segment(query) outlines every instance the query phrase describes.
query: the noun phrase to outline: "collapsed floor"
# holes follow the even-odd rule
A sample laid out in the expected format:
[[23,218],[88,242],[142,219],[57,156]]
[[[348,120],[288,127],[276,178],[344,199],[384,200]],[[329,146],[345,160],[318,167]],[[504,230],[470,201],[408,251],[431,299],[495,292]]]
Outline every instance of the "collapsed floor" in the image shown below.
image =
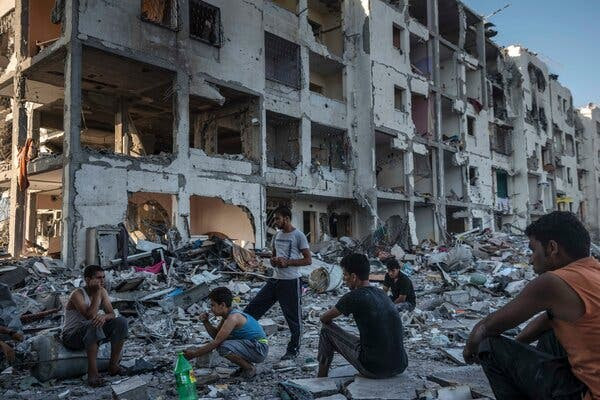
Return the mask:
[[[235,368],[214,353],[196,362],[199,393],[203,396],[235,399],[308,398],[301,395],[285,397],[280,391],[296,389],[287,383],[294,382],[317,398],[335,394],[335,399],[427,399],[493,397],[482,370],[476,366],[465,366],[462,361],[462,348],[473,325],[484,316],[508,302],[535,275],[528,265],[529,252],[525,236],[476,230],[455,236],[452,247],[424,243],[412,252],[402,250],[392,232],[382,229],[360,242],[347,237],[313,245],[314,265],[304,268],[303,311],[304,328],[301,355],[294,361],[278,362],[288,340],[288,331],[279,307],[275,306],[261,321],[270,341],[269,357],[259,368],[259,377],[249,382],[227,377]],[[176,392],[171,370],[177,351],[210,340],[197,316],[209,308],[205,298],[211,288],[224,285],[231,289],[239,306],[244,307],[272,272],[267,251],[250,251],[219,237],[203,237],[189,243],[178,243],[176,238],[167,245],[141,240],[131,244],[125,263],[119,256],[109,262],[107,285],[114,307],[130,321],[130,336],[124,350],[123,364],[135,380],[129,382],[144,393],[145,398],[176,399]],[[348,290],[341,285],[340,257],[352,251],[363,251],[371,255],[373,284],[381,285],[385,270],[380,260],[392,256],[400,261],[404,273],[411,277],[417,294],[417,309],[403,313],[405,344],[410,361],[406,372],[385,385],[354,376],[356,372],[337,354],[330,379],[306,380],[316,375],[316,356],[321,314]],[[63,308],[68,294],[83,282],[78,273],[65,268],[60,261],[42,257],[20,260],[4,259],[0,268],[0,281],[12,289],[13,302],[3,293],[2,324],[14,327],[22,326],[27,340],[17,346],[18,362],[0,373],[0,394],[7,399],[79,398],[84,399],[110,398],[118,383],[128,378],[110,378],[110,385],[94,390],[83,385],[85,363],[81,363],[83,353],[65,353],[53,338],[60,330]],[[356,330],[350,318],[341,318],[339,322],[345,329]],[[105,237],[97,242],[101,249],[107,243]]]

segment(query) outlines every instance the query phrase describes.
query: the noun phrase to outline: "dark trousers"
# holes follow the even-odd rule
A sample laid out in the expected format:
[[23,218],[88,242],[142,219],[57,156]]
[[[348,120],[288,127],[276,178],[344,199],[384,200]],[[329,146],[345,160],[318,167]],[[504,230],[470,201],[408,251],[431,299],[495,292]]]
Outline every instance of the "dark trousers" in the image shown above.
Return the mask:
[[300,278],[295,279],[284,280],[276,279],[269,279],[265,285],[243,311],[258,320],[277,302],[279,303],[291,333],[291,338],[287,348],[287,352],[298,352],[300,345],[302,313],[301,306],[301,287]]
[[365,377],[372,379],[376,379],[378,377],[365,369],[360,360],[360,338],[357,336],[344,330],[333,322],[328,324],[323,324],[320,334],[318,349],[317,360],[322,364],[326,364],[329,368],[333,360],[334,354],[336,351],[353,366],[354,366],[359,373]]
[[101,344],[110,341],[112,345],[127,338],[128,334],[128,321],[122,316],[107,321],[101,328],[94,327],[91,320],[86,321],[84,325],[72,332],[62,332],[62,340],[65,347],[71,350],[81,350],[89,348],[93,344]]
[[555,336],[552,329],[541,336],[536,347],[530,346],[502,336],[487,338],[479,345],[479,359],[497,400],[512,399],[545,399],[580,400],[587,390],[586,386],[574,376],[565,351]]

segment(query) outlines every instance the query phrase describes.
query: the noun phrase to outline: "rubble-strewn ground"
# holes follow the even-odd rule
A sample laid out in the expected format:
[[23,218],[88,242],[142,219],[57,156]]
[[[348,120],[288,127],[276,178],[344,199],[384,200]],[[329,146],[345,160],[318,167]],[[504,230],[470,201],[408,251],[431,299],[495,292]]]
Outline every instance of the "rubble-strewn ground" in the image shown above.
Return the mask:
[[[499,233],[473,233],[458,236],[454,245],[448,248],[422,245],[409,255],[398,246],[371,246],[367,251],[375,257],[395,256],[401,263],[403,271],[411,277],[417,293],[417,309],[402,314],[406,349],[410,360],[408,370],[385,391],[391,393],[400,386],[406,393],[395,398],[439,398],[435,390],[450,382],[469,386],[475,398],[481,395],[493,396],[482,372],[478,366],[462,366],[462,348],[473,324],[511,299],[534,276],[528,262],[526,238]],[[199,313],[209,308],[204,300],[191,304],[166,299],[167,293],[177,287],[184,289],[203,287],[202,298],[209,288],[224,285],[231,288],[240,307],[244,307],[260,288],[264,279],[251,274],[269,275],[268,257],[264,259],[265,271],[248,253],[235,250],[233,259],[231,244],[226,241],[207,242],[186,247],[182,251],[164,252],[167,266],[173,264],[168,274],[160,267],[158,273],[123,271],[107,272],[113,305],[130,320],[130,336],[124,352],[124,365],[131,368],[137,359],[147,384],[150,399],[177,399],[172,369],[177,350],[206,342],[209,338],[198,319]],[[199,397],[238,399],[278,399],[278,383],[294,379],[315,377],[317,367],[316,356],[321,313],[333,305],[347,289],[343,287],[318,295],[306,284],[303,300],[304,328],[302,353],[295,361],[279,362],[290,334],[277,304],[262,318],[271,344],[268,360],[259,366],[259,374],[252,382],[227,377],[235,369],[215,354],[209,359],[199,360],[196,366]],[[20,261],[6,260],[0,268],[0,281],[14,285],[13,296],[17,306],[11,317],[61,307],[70,291],[81,283],[81,277],[54,260],[40,258]],[[110,384],[100,389],[87,388],[84,377],[40,383],[24,368],[36,358],[31,354],[19,354],[19,365],[4,370],[0,375],[0,398],[5,399],[112,399],[111,384],[127,379],[106,377]],[[315,265],[331,268],[326,262],[334,262],[357,245],[350,239],[323,244],[315,255]],[[40,320],[22,323],[27,338],[60,332],[62,310]],[[350,398],[361,398],[357,389],[364,381],[346,389],[354,377],[343,359],[336,355],[334,366],[333,374],[349,377],[339,380],[339,391]],[[373,256],[372,279],[376,285],[386,271],[380,262]],[[142,283],[133,291],[119,292],[114,289],[125,282],[133,286],[137,277]],[[338,324],[353,330],[351,318],[339,318]],[[139,265],[152,265],[157,259],[149,259]],[[29,343],[21,343],[17,350],[27,350]],[[6,320],[10,313],[4,311],[0,317]]]

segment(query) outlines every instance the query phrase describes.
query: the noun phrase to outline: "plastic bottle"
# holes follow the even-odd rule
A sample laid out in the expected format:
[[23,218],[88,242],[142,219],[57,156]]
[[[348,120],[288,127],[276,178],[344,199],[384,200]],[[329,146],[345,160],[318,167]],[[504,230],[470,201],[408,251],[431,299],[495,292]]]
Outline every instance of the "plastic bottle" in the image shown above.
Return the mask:
[[177,360],[176,360],[174,372],[176,381],[176,389],[178,394],[179,400],[197,400],[198,398],[196,388],[196,379],[191,365],[188,360],[184,357],[183,352],[179,352]]

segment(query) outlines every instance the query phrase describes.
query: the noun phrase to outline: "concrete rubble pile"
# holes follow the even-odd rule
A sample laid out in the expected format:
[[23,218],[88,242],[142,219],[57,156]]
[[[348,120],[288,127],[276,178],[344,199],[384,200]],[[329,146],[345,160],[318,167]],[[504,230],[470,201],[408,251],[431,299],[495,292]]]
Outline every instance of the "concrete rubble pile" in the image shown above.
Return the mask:
[[[345,237],[313,246],[313,264],[304,270],[302,350],[297,360],[278,361],[284,352],[289,333],[279,306],[275,306],[260,322],[268,336],[271,349],[267,361],[258,366],[259,374],[252,382],[228,377],[236,368],[214,352],[195,363],[200,397],[231,399],[462,399],[493,397],[480,367],[463,365],[462,349],[473,324],[508,301],[535,275],[528,265],[529,251],[526,237],[497,232],[471,231],[454,237],[451,247],[424,242],[409,251],[376,235],[361,241]],[[68,294],[82,283],[81,272],[66,268],[60,261],[44,257],[0,260],[0,281],[6,289],[0,292],[0,324],[24,331],[27,340],[17,346],[17,363],[0,372],[0,397],[8,399],[95,398],[177,399],[172,370],[177,351],[211,340],[199,319],[200,313],[209,311],[207,296],[212,287],[227,286],[234,294],[237,305],[242,308],[252,299],[273,272],[267,250],[247,250],[227,239],[213,236],[196,239],[184,244],[140,241],[128,253],[106,268],[106,285],[114,308],[129,320],[130,335],[125,347],[122,364],[131,377],[109,378],[110,385],[97,389],[84,386],[85,353],[65,350],[57,339]],[[406,349],[410,360],[407,372],[386,382],[374,382],[356,375],[356,371],[337,355],[330,377],[315,379],[317,364],[316,357],[320,325],[319,316],[349,290],[343,285],[339,259],[352,251],[366,251],[372,260],[371,281],[380,286],[386,271],[382,259],[395,257],[412,281],[417,295],[417,309],[402,313]],[[108,345],[102,345],[99,354],[101,368],[108,355]],[[342,317],[338,323],[352,331],[351,318]]]

